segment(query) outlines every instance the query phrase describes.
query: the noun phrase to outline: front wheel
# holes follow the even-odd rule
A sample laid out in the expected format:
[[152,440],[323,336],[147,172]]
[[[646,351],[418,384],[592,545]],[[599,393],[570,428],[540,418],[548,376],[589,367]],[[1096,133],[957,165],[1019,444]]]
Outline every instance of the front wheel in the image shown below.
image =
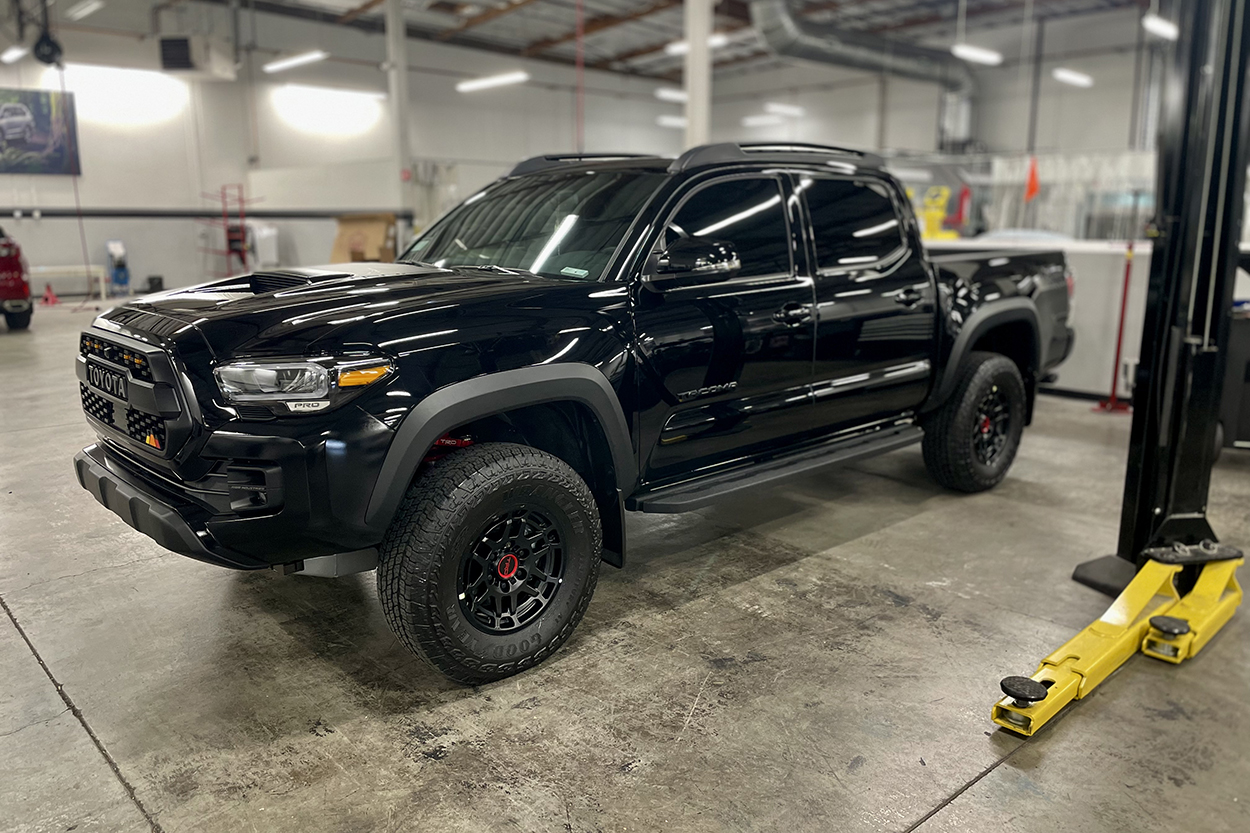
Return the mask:
[[32,310],[28,309],[22,312],[5,312],[4,317],[7,327],[11,330],[24,330],[28,328],[30,324],[32,315]]
[[378,589],[385,616],[404,645],[454,681],[474,685],[502,679],[534,665],[551,655],[567,640],[585,612],[596,586],[601,555],[601,524],[594,499],[584,481],[563,460],[530,447],[506,443],[486,443],[458,451],[433,464],[414,482],[386,533],[379,552]]
[[1026,415],[1026,395],[1022,377],[1014,362],[1002,355],[985,352],[972,352],[964,362],[956,388],[947,401],[924,422],[923,456],[930,475],[942,486],[964,492],[978,492],[994,487],[1004,478],[1017,453]]

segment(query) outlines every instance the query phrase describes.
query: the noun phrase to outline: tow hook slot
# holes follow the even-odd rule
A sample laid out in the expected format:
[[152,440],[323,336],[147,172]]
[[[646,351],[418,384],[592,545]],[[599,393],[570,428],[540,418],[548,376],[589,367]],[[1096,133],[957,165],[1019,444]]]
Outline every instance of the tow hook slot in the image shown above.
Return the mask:
[[281,507],[284,503],[284,492],[280,467],[276,466],[230,465],[227,469],[227,481],[231,510],[240,513],[262,510],[272,511]]

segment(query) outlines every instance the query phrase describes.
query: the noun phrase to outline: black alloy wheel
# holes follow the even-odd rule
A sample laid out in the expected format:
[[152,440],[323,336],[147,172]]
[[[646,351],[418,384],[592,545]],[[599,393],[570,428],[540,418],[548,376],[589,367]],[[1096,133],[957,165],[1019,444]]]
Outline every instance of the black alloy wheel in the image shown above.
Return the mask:
[[562,538],[556,525],[541,512],[522,505],[491,518],[484,533],[462,556],[460,580],[458,587],[461,608],[475,626],[489,634],[503,634],[522,628],[541,614],[553,600],[562,583],[565,564]]
[[473,686],[501,679],[537,664],[553,654],[570,638],[594,594],[601,559],[602,533],[597,504],[585,481],[564,460],[529,446],[488,441],[453,452],[421,469],[379,546],[378,590],[385,617],[403,644],[449,678]]
[[1027,413],[1027,400],[1024,382],[1019,368],[1011,359],[999,354],[978,351],[970,354],[961,365],[955,389],[939,407],[922,418],[924,461],[931,476],[942,486],[964,492],[978,492],[994,487],[1005,477],[1017,453]]
[[975,423],[973,427],[973,448],[979,462],[987,466],[992,464],[1005,447],[1009,439],[1011,411],[1007,398],[998,385],[994,385],[977,406]]

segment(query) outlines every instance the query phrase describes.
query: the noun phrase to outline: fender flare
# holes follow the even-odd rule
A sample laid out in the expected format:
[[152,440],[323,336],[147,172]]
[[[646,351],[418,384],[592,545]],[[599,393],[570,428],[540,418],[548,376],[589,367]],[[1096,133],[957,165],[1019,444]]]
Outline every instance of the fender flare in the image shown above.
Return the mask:
[[365,522],[370,526],[385,526],[395,514],[420,464],[437,439],[456,426],[518,408],[553,402],[570,401],[585,405],[597,418],[611,451],[618,490],[627,495],[632,489],[637,475],[630,429],[615,390],[600,370],[585,363],[562,363],[527,367],[479,376],[441,388],[420,401],[401,422],[384,460],[366,511]]
[[960,367],[977,340],[994,328],[1005,324],[1023,321],[1028,324],[1033,336],[1033,365],[1030,369],[1035,375],[1041,362],[1041,342],[1039,318],[1034,302],[1028,298],[1008,298],[978,309],[966,321],[956,337],[940,379],[922,408],[922,412],[932,411],[943,404],[953,392],[958,382]]

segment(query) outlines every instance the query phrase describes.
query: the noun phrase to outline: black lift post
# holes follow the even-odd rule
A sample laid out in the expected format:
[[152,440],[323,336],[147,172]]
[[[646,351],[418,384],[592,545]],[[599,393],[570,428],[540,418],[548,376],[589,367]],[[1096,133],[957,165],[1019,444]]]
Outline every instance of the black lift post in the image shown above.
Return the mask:
[[1242,225],[1249,135],[1250,3],[1244,0],[1164,0],[1159,13],[1178,24],[1180,33],[1164,83],[1158,150],[1157,198],[1153,249],[1143,334],[1133,396],[1133,422],[1117,553],[1078,565],[1073,579],[1113,596],[1118,594],[1148,558],[1147,550],[1182,549],[1217,540],[1206,515],[1211,470],[1216,454],[1216,430]]

